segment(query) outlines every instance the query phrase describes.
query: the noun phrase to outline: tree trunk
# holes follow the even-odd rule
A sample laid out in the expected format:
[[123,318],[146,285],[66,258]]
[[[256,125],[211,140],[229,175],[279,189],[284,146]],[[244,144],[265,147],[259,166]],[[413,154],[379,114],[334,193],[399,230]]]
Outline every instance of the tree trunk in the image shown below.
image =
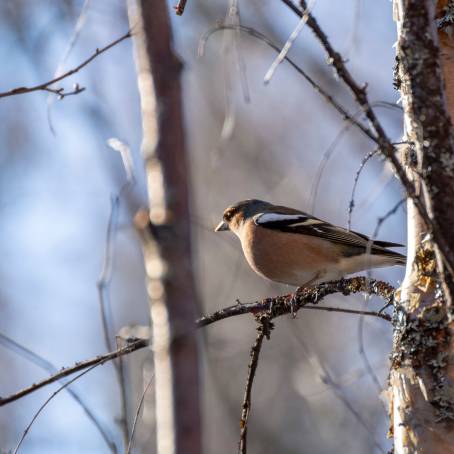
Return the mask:
[[[400,296],[401,305],[396,308],[396,321],[390,380],[392,402],[391,431],[394,436],[396,453],[454,453],[454,374],[451,366],[453,349],[451,316],[454,291],[453,279],[441,258],[441,254],[430,238],[430,231],[421,219],[413,202],[408,200],[408,258],[406,274]],[[450,60],[450,54],[445,54],[443,40],[441,54],[446,56],[440,60],[439,44],[434,2],[430,0],[394,0],[394,12],[398,30],[397,53],[397,84],[400,89],[404,110],[405,139],[412,143],[402,155],[402,160],[431,218],[438,226],[450,249],[454,251],[454,151],[451,121],[447,106],[443,76],[448,84],[447,99],[452,107],[454,88],[448,75],[446,61]]]
[[135,35],[136,59],[143,125],[143,139],[142,150],[146,165],[149,200],[149,212],[136,215],[136,223],[142,234],[151,314],[155,376],[157,454],[190,453],[201,453],[201,441],[198,355],[194,324],[197,314],[196,295],[192,271],[189,213],[189,172],[185,145],[180,77],[182,65],[173,52],[171,30],[167,6],[165,0],[131,0],[129,4],[130,23]]

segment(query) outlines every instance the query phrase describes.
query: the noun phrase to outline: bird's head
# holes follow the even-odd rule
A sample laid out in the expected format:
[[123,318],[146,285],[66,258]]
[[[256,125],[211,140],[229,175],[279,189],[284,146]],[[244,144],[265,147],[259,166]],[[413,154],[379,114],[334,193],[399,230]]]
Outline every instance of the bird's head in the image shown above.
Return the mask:
[[245,222],[257,214],[262,212],[272,205],[267,202],[256,199],[246,199],[226,208],[223,214],[223,220],[219,223],[215,229],[216,232],[229,230],[237,234]]

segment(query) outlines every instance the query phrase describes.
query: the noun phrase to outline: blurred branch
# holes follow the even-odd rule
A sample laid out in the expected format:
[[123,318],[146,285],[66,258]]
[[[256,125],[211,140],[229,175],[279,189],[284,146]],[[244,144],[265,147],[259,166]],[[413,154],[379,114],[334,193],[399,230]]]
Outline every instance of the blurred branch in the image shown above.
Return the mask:
[[190,173],[185,135],[181,78],[182,63],[174,51],[171,25],[166,0],[132,0],[127,4],[130,24],[137,23],[139,30],[134,39],[137,76],[141,107],[143,139],[142,149],[147,175],[148,209],[140,211],[136,217],[136,224],[142,239],[152,331],[152,346],[156,385],[155,389],[156,441],[158,454],[197,453],[202,451],[202,426],[200,410],[200,375],[198,345],[194,328],[194,320],[199,312],[193,271],[192,246],[189,203],[191,191]]
[[389,322],[393,321],[391,316],[380,311],[376,312],[377,311],[368,311],[352,309],[340,308],[336,307],[314,306],[306,306],[301,307],[301,309],[305,309],[323,311],[349,314],[360,315],[377,317]]
[[[101,273],[97,283],[98,295],[104,339],[107,350],[114,351],[114,326],[111,305],[110,293],[115,253],[115,240],[117,231],[119,210],[122,196],[135,184],[135,179],[130,150],[128,146],[116,138],[111,138],[106,142],[112,149],[120,153],[126,176],[126,182],[122,184],[121,188],[117,194],[111,196],[111,207],[106,230],[104,256]],[[121,415],[117,420],[122,432],[124,448],[128,445],[129,434],[126,388],[123,364],[121,360],[113,362],[117,382],[120,390],[121,410]]]
[[130,454],[133,446],[134,438],[136,430],[138,420],[139,420],[141,409],[142,409],[146,394],[152,383],[154,379],[154,374],[152,374],[152,375],[144,390],[142,394],[138,405],[136,411],[133,423],[130,437],[126,450],[126,454]]
[[[58,369],[50,362],[41,356],[15,341],[4,334],[0,333],[0,344],[6,348],[17,353],[19,355],[51,374],[55,374],[58,373]],[[66,388],[68,393],[82,409],[97,429],[111,452],[116,453],[117,451],[115,443],[107,432],[103,427],[101,423],[92,412],[87,404],[83,400],[76,391],[70,387]],[[66,380],[60,379],[58,380],[64,384],[66,384]]]
[[278,66],[282,63],[289,52],[291,47],[301,32],[308,19],[308,14],[313,8],[315,0],[310,0],[310,3],[304,11],[302,16],[300,20],[295,28],[290,35],[286,42],[266,73],[264,77],[264,83],[267,84],[270,82]]
[[252,389],[254,379],[258,364],[261,349],[264,337],[269,339],[271,330],[273,326],[270,322],[270,318],[267,314],[263,314],[258,320],[260,324],[257,329],[257,336],[250,353],[250,361],[248,367],[248,372],[244,397],[242,405],[242,409],[240,423],[240,438],[238,450],[239,454],[247,454],[247,439],[248,419],[251,407]]
[[[78,18],[77,18],[73,32],[66,49],[60,62],[58,65],[54,74],[54,77],[56,77],[62,73],[65,63],[76,43],[79,37],[87,18],[90,4],[90,0],[85,0],[81,8]],[[51,113],[51,108],[55,98],[51,92],[47,99],[47,118],[49,127],[53,135],[55,135],[55,131],[53,127]]]
[[[299,66],[291,59],[286,54],[283,59],[288,62],[310,85],[316,91],[330,104],[334,107],[342,117],[344,119],[350,122],[360,129],[369,139],[376,141],[375,137],[372,130],[357,120],[323,88]],[[280,47],[271,42],[265,35],[252,28],[239,25],[218,25],[205,32],[200,39],[198,55],[203,56],[206,44],[209,39],[213,34],[222,30],[239,30],[262,41],[278,53],[280,52]]]
[[[211,314],[200,318],[196,322],[197,327],[202,327],[227,318],[248,313],[255,314],[267,311],[270,315],[271,319],[290,313],[294,310],[298,310],[304,307],[308,304],[317,304],[324,298],[329,295],[337,293],[341,293],[346,296],[352,294],[359,293],[363,293],[380,296],[387,302],[393,302],[395,289],[389,284],[382,281],[378,281],[364,277],[355,277],[347,279],[343,279],[320,284],[314,287],[298,289],[297,292],[272,298],[267,298],[256,302],[243,304],[239,303],[233,306],[227,307]],[[389,318],[384,314],[373,313],[374,316],[379,316],[387,320]],[[335,308],[329,308],[329,310],[334,312]],[[358,311],[359,314],[364,311]]]
[[82,370],[86,369],[94,365],[99,365],[117,358],[131,353],[148,346],[149,344],[149,339],[142,339],[136,340],[134,339],[126,346],[109,353],[90,359],[80,362],[75,363],[75,365],[71,367],[63,368],[58,372],[45,379],[4,398],[0,397],[0,406],[8,404],[36,391],[41,388]]
[[367,433],[375,447],[384,454],[384,451],[380,444],[376,439],[374,433],[375,432],[366,422],[360,413],[350,401],[344,391],[342,385],[339,380],[335,379],[327,366],[319,354],[314,354],[301,335],[301,331],[296,329],[294,323],[291,326],[295,333],[295,337],[302,348],[300,349],[306,357],[309,364],[322,383],[326,384],[329,388],[328,389],[332,391],[334,395],[345,407],[352,415],[355,419],[364,429]]
[[39,415],[53,398],[64,389],[77,380],[95,368],[103,363],[97,363],[92,365],[89,368],[70,380],[60,387],[54,392],[49,397],[39,408],[37,412],[34,415],[32,419],[25,429],[22,435],[13,452],[13,454],[17,454],[18,451],[29,431]]
[[[329,161],[333,155],[336,148],[342,138],[350,129],[353,125],[353,123],[349,122],[342,126],[329,146],[324,152],[317,168],[313,181],[309,198],[310,213],[314,214],[317,200],[318,191],[322,176]],[[377,101],[372,103],[372,107],[389,108],[387,109],[393,108],[401,112],[402,109],[384,101]],[[357,109],[351,116],[356,119],[362,113],[362,109]],[[380,152],[377,148],[376,153]],[[358,181],[355,177],[355,183]],[[349,219],[351,216],[349,211],[349,213]],[[356,178],[359,178],[358,173]],[[362,169],[358,171],[360,173]]]
[[18,87],[5,92],[0,92],[0,98],[4,98],[6,97],[39,91],[45,91],[58,95],[61,99],[67,96],[79,94],[86,89],[78,84],[75,84],[73,90],[68,92],[63,88],[53,88],[50,86],[78,72],[100,55],[118,44],[132,36],[132,32],[129,30],[128,32],[119,38],[102,48],[97,48],[93,54],[73,69],[69,70],[57,77],[38,85],[30,87]]
[[348,220],[347,227],[350,231],[351,225],[353,212],[355,205],[355,200],[356,190],[359,180],[359,178],[365,166],[370,159],[376,155],[379,151],[378,149],[374,149],[366,154],[363,158],[359,167],[356,172],[352,189],[348,210]]

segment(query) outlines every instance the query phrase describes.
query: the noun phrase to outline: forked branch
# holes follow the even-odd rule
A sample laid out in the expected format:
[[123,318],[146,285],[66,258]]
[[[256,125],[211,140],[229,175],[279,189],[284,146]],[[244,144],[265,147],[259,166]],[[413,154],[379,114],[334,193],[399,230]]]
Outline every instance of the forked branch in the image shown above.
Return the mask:
[[130,29],[127,33],[104,47],[96,49],[93,54],[77,66],[46,82],[30,87],[18,87],[4,92],[0,92],[0,98],[3,98],[38,91],[43,91],[53,93],[57,95],[61,99],[67,96],[78,94],[85,90],[85,88],[75,84],[72,91],[65,91],[64,88],[54,88],[51,86],[62,80],[67,78],[76,73],[93,61],[97,57],[118,44],[132,36]]

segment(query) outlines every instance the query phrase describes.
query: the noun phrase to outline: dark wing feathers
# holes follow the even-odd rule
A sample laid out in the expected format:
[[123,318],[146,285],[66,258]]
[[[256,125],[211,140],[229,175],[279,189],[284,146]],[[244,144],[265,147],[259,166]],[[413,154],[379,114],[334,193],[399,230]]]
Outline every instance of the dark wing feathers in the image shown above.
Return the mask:
[[[355,256],[354,248],[358,248],[357,253],[359,254],[369,247],[370,238],[363,234],[338,227],[314,217],[306,213],[283,207],[282,211],[279,209],[272,213],[261,213],[253,217],[255,224],[264,228],[278,230],[285,232],[313,236],[347,246],[353,249],[352,251]],[[374,240],[371,245],[371,254],[380,254],[401,256],[400,254],[384,249],[388,247],[401,247],[402,245],[390,242]]]

